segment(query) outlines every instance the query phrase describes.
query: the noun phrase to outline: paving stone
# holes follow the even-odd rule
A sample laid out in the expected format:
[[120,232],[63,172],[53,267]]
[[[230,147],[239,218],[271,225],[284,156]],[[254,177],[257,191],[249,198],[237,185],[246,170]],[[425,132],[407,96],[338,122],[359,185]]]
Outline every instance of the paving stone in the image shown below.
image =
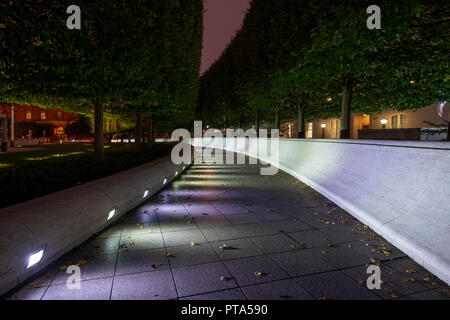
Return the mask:
[[[417,280],[411,281],[412,278],[406,276],[382,263],[380,266],[380,278],[382,282],[379,289],[375,289],[372,291],[384,299],[391,299],[415,293],[427,290],[430,290],[424,284]],[[360,266],[342,270],[342,272],[361,284],[366,285],[367,278],[372,274],[367,274],[367,266]]]
[[121,233],[123,225],[122,223],[116,223],[111,225],[99,233],[96,237],[99,238],[120,237],[121,235]]
[[351,300],[376,300],[380,299],[377,295],[369,290],[364,286],[360,285],[352,279],[348,277],[343,273],[339,271],[333,271],[301,277],[295,279],[306,289],[306,290],[319,299],[335,300],[340,299]]
[[107,254],[117,253],[120,239],[119,237],[114,237],[112,238],[92,238],[88,240],[73,250],[72,253],[81,256],[88,257]]
[[171,220],[170,219],[166,221],[160,221],[160,228],[162,232],[180,231],[183,230],[198,230],[198,226],[196,225],[195,221],[191,219],[188,217],[184,217],[180,218],[175,218]]
[[[237,287],[237,285],[235,281],[221,262],[214,263],[211,263],[191,266],[176,268],[172,270],[178,292],[180,297],[194,295]],[[221,277],[226,277],[227,281],[221,280]]]
[[170,269],[162,270],[142,273],[129,275],[117,276],[114,279],[111,298],[113,300],[161,300],[178,298]]
[[71,265],[75,265],[79,264],[81,280],[89,280],[110,277],[114,276],[114,272],[117,258],[117,254],[107,254],[105,255],[95,256],[84,258],[79,258],[75,256],[72,257],[69,255],[66,257],[67,261],[59,266],[55,266],[57,273],[54,279],[51,284],[53,285],[66,283],[67,279],[74,273],[67,273],[67,269],[60,270],[60,267]]
[[271,222],[260,222],[262,223],[251,224],[241,225],[237,226],[240,231],[248,237],[254,237],[258,236],[274,234],[278,234],[279,232],[279,228]]
[[242,293],[241,289],[228,289],[226,290],[220,291],[204,294],[180,298],[180,300],[247,300],[246,296]]
[[138,234],[159,233],[160,232],[160,228],[158,223],[156,222],[149,222],[143,223],[139,222],[135,224],[124,224],[121,231],[121,236],[135,235]]
[[193,246],[191,244],[187,245],[167,248],[167,253],[170,254],[169,257],[170,263],[173,268],[190,265],[201,264],[219,261],[219,258],[209,243],[199,243]]
[[300,221],[299,219],[293,218],[288,218],[290,219],[279,221],[273,221],[273,224],[277,227],[284,232],[288,233],[293,232],[304,231],[313,229],[313,227]]
[[122,252],[118,254],[117,264],[116,268],[115,275],[120,275],[138,273],[159,270],[169,268],[168,258],[166,257],[166,253],[165,249],[154,249],[152,250],[134,251]]
[[326,234],[319,230],[306,230],[308,231],[304,231],[288,233],[288,235],[307,248],[313,248],[323,246],[325,246],[332,242],[327,238]]
[[188,212],[193,215],[198,214],[206,213],[209,215],[221,215],[221,213],[218,209],[208,202],[196,202],[192,203],[189,203],[189,205],[186,204],[185,207]]
[[353,248],[367,255],[372,258],[376,259],[378,261],[384,261],[394,259],[401,257],[405,257],[404,253],[386,241],[372,240],[368,241],[360,242],[362,241],[357,241],[350,243]]
[[263,222],[263,218],[257,215],[249,213],[244,213],[246,214],[227,215],[225,216],[228,221],[235,225],[247,224]]
[[268,256],[258,256],[225,261],[224,263],[234,278],[240,286],[244,286],[282,279],[290,278],[289,274],[279,266]]
[[[211,244],[213,248],[222,260],[229,260],[246,257],[262,255],[265,252],[251,240],[252,239],[242,238],[243,239],[227,240],[212,242]],[[223,250],[220,248],[223,247]],[[226,247],[222,246],[226,245]]]
[[328,271],[336,269],[336,268],[318,256],[312,251],[315,249],[304,249],[302,250],[296,250],[289,252],[274,254],[271,255],[278,264],[284,269],[292,276],[297,276],[311,274],[315,273]]
[[293,279],[288,279],[284,280],[276,281],[260,284],[244,287],[242,289],[247,297],[251,300],[311,300],[315,298],[310,294]]
[[312,249],[317,255],[324,259],[337,268],[346,268],[354,266],[362,265],[370,263],[370,257],[348,246],[348,244],[340,244],[339,246],[327,247],[323,247]]
[[202,231],[208,240],[209,241],[220,241],[218,240],[224,241],[222,240],[236,239],[241,238],[245,236],[243,232],[236,226],[223,226],[225,227],[210,228],[206,228],[202,229]]
[[197,230],[179,230],[181,231],[165,232],[163,233],[164,243],[166,247],[177,246],[191,244],[192,242],[197,243],[207,242],[207,240],[201,231]]
[[231,222],[222,215],[211,215],[197,214],[199,215],[194,215],[195,222],[200,229],[209,228],[219,227],[226,226],[230,226]]
[[8,295],[6,295],[5,299],[8,300],[38,300],[42,299],[43,296],[47,289],[46,285],[41,287],[33,288],[27,287],[19,289]]
[[450,297],[443,295],[439,289],[432,289],[434,290],[429,290],[413,294],[406,296],[400,298],[400,300],[450,300]]
[[302,248],[296,241],[284,234],[277,234],[275,235],[263,236],[251,238],[254,243],[259,247],[266,253],[274,253],[295,250]]
[[154,233],[156,234],[150,233],[152,234],[145,234],[139,235],[141,234],[126,236],[122,236],[120,242],[120,247],[119,252],[129,251],[142,250],[162,248],[164,247],[163,239],[161,233]]
[[111,277],[109,278],[105,278],[94,280],[85,281],[81,281],[80,285],[80,289],[69,289],[66,284],[53,285],[49,287],[44,295],[43,300],[108,300],[110,297],[111,289],[113,278]]
[[[444,283],[421,266],[408,257],[402,257],[404,258],[395,259],[392,261],[387,261],[383,262],[383,264],[396,270],[403,274],[405,278],[411,278],[416,280],[414,281],[420,282],[430,289],[438,287],[445,288],[450,291],[449,286]],[[425,278],[428,281],[424,281]]]

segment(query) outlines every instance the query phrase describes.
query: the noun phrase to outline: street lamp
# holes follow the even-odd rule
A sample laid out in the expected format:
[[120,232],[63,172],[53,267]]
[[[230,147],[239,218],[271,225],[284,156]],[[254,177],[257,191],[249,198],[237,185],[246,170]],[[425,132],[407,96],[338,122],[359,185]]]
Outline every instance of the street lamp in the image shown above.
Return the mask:
[[387,120],[388,119],[381,119],[380,121],[382,125],[382,128],[385,129],[386,128]]

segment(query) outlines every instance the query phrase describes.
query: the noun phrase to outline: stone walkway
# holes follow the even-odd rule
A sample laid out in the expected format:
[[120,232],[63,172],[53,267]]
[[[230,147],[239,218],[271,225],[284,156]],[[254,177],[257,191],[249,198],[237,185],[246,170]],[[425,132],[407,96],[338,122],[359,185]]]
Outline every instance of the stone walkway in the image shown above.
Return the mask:
[[[276,176],[260,176],[258,165],[212,165],[202,164],[192,166],[177,180],[151,199],[122,218],[106,230],[86,242],[6,296],[6,299],[273,299],[450,299],[450,289],[385,240],[328,200],[297,180],[280,171]],[[71,264],[81,265],[81,290],[69,290],[65,284],[69,276],[64,269]],[[366,286],[368,264],[378,264],[381,269],[381,289],[368,290]]]

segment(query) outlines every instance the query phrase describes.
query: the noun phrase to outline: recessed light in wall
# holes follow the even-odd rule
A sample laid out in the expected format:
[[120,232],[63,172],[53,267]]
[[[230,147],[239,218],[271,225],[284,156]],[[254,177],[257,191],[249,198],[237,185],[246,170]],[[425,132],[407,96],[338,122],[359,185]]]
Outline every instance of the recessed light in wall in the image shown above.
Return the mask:
[[115,215],[116,209],[114,208],[110,210],[109,213],[107,220],[109,220]]
[[44,254],[45,249],[45,245],[44,247],[37,251],[31,254],[28,258],[28,260],[27,269],[37,264],[42,258]]

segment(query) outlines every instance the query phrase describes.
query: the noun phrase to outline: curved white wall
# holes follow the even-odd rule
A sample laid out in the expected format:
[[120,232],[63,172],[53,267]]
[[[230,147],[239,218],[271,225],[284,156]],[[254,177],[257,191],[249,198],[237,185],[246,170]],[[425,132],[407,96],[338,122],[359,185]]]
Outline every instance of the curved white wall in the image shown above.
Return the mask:
[[[78,186],[8,207],[0,210],[0,294],[7,292],[18,284],[107,226],[127,212],[135,207],[157,192],[175,178],[175,172],[181,173],[186,165],[174,165],[169,157],[164,157],[138,167]],[[30,254],[43,247],[46,247],[42,260],[36,265],[27,269],[28,258]],[[109,213],[113,208],[117,209],[112,219],[107,220]],[[148,189],[148,196],[143,198],[144,192]],[[167,178],[166,184],[162,183]]]
[[[265,140],[260,139],[258,151],[241,149],[237,151],[273,164],[309,185],[370,227],[404,252],[414,260],[450,285],[450,143],[415,142],[399,141],[379,141],[284,139],[279,139],[279,163],[273,158],[266,157],[266,147]],[[204,145],[232,150],[205,138]],[[196,139],[194,145],[200,142]]]

